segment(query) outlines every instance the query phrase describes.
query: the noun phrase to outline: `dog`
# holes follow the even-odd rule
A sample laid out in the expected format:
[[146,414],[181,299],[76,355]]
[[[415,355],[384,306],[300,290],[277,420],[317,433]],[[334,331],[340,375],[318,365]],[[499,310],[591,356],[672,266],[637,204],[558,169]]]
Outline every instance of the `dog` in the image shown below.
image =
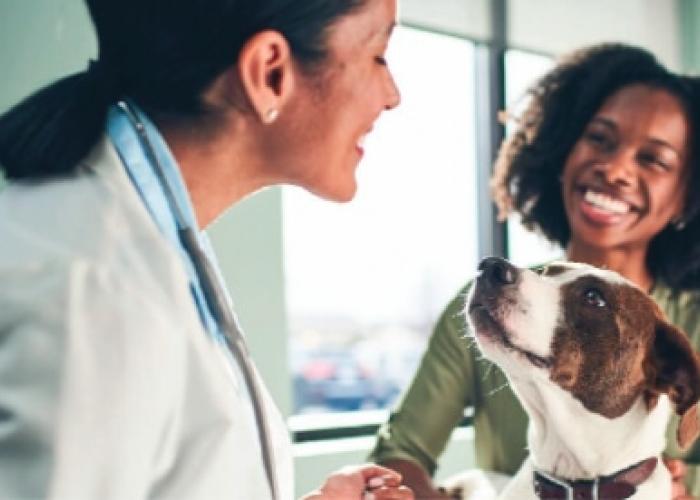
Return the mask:
[[[529,417],[528,439],[529,457],[498,497],[503,500],[570,499],[616,500],[629,498],[637,500],[665,500],[671,498],[671,476],[660,460],[665,446],[665,433],[670,414],[674,410],[682,416],[677,438],[681,447],[687,447],[698,435],[697,403],[700,396],[700,364],[684,333],[668,322],[659,308],[645,292],[616,273],[586,265],[566,262],[556,263],[537,270],[521,269],[500,258],[486,258],[479,266],[479,274],[467,298],[466,312],[481,353],[503,370]],[[464,498],[469,487],[462,484]]]

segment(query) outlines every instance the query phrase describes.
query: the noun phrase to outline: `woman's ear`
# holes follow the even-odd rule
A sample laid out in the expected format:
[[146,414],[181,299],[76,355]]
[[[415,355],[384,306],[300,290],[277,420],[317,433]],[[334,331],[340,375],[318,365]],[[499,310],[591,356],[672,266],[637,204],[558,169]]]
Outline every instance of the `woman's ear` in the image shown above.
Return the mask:
[[280,32],[272,30],[266,30],[253,35],[244,45],[239,54],[237,66],[242,89],[252,109],[263,123],[273,123],[289,99],[294,87],[295,74],[291,50],[286,39]]

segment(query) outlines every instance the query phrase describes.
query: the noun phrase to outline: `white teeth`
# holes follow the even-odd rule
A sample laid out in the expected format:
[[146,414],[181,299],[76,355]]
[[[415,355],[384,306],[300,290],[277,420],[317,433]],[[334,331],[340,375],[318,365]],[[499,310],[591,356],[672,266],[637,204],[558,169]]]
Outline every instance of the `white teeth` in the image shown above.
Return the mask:
[[623,201],[615,199],[605,194],[587,189],[584,196],[585,201],[597,207],[612,213],[619,214],[625,214],[629,212],[631,208],[629,204]]

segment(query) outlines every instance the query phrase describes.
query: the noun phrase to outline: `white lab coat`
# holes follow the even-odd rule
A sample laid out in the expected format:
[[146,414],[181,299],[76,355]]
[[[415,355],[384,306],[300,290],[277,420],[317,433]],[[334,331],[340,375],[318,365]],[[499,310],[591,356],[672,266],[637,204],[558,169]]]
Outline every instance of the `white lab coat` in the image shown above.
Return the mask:
[[[37,185],[9,185],[0,194],[0,499],[25,498],[127,500],[152,498],[265,500],[269,495],[252,409],[240,373],[203,329],[180,258],[159,232],[130,181],[112,145],[104,138],[84,161],[96,173]],[[291,457],[287,430],[266,392],[281,499],[293,498]]]

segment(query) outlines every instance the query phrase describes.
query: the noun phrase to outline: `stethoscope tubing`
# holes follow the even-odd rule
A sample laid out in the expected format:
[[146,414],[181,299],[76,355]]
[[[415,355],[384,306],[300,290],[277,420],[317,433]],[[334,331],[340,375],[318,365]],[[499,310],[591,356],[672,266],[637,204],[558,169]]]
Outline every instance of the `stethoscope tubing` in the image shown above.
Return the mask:
[[158,158],[154,147],[149,139],[144,125],[127,101],[120,101],[116,104],[123,111],[136,132],[142,147],[157,177],[176,222],[180,241],[190,256],[204,294],[205,299],[217,323],[222,330],[227,347],[232,354],[242,373],[251,398],[267,478],[273,500],[278,500],[278,489],[274,465],[274,455],[270,438],[271,434],[265,414],[262,390],[257,379],[245,340],[230,307],[219,279],[211,263],[199,244],[195,230],[187,223],[170,186],[165,177],[164,170]]

